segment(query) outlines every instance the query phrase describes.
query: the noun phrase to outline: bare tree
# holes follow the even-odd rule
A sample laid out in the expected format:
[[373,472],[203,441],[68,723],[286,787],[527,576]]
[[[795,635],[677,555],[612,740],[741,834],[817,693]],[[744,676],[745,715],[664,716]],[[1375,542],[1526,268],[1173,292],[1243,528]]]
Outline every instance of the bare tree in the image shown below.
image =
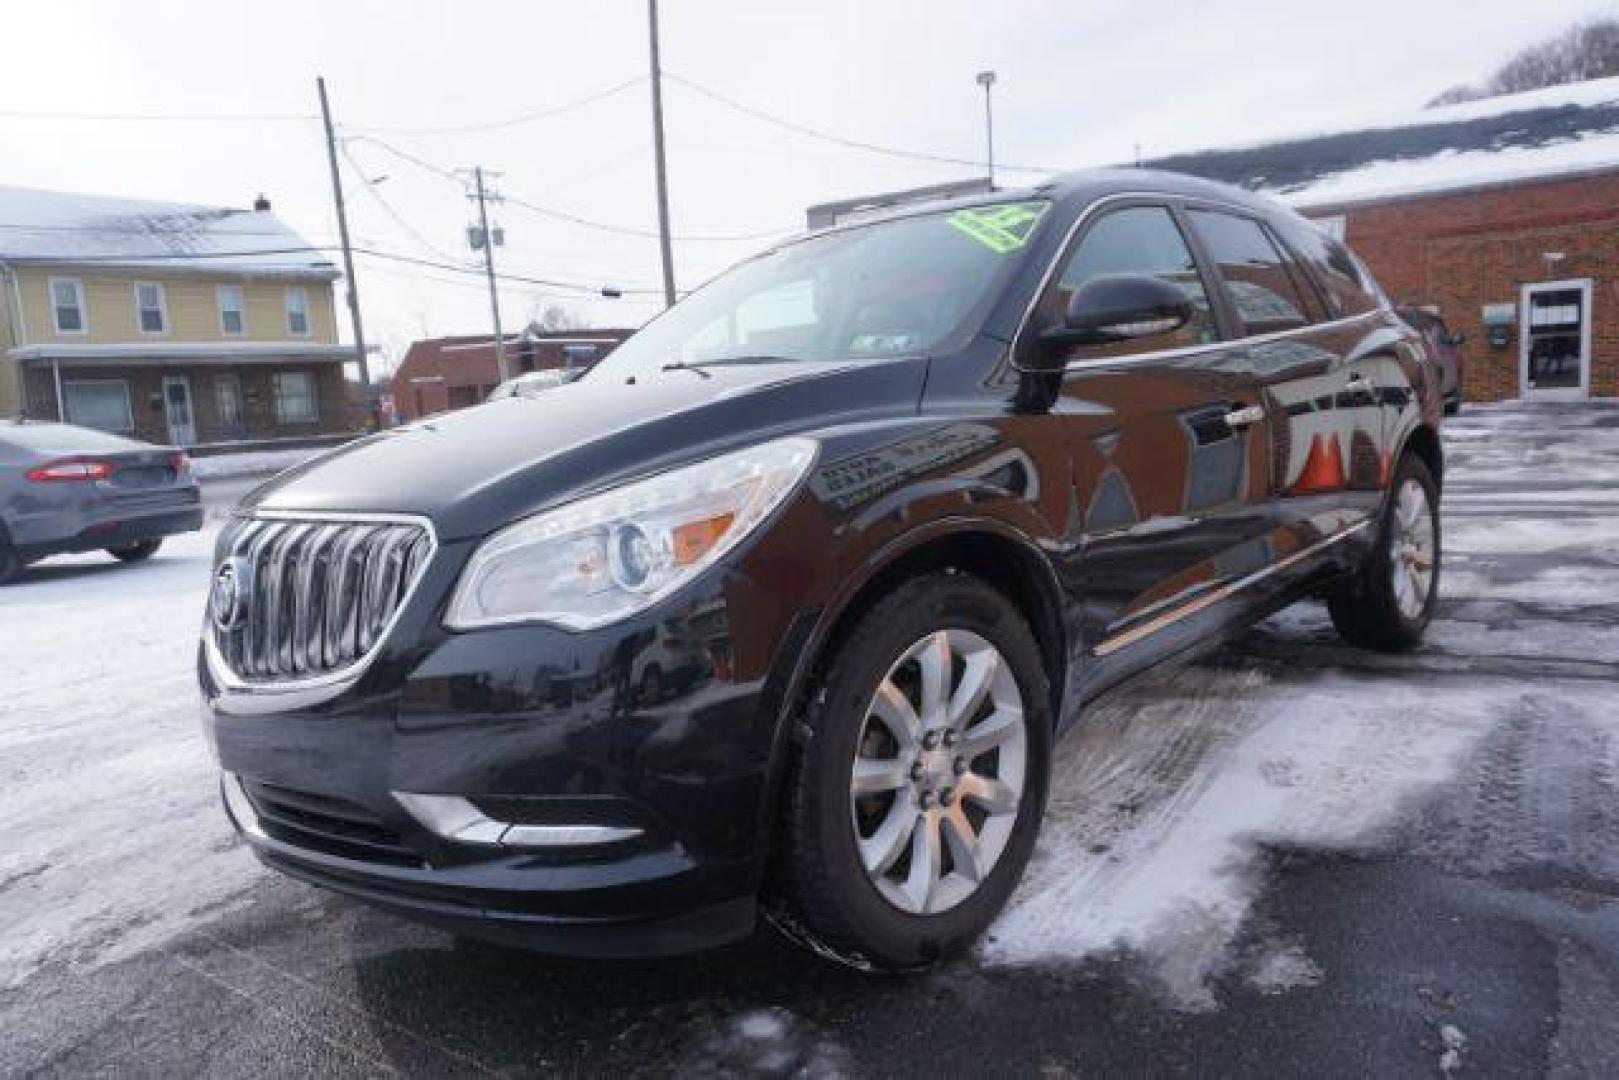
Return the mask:
[[1493,93],[1514,93],[1550,86],[1583,81],[1619,74],[1619,19],[1585,20],[1553,38],[1524,50],[1503,65],[1489,81],[1488,86]]
[[543,297],[536,297],[531,304],[529,312],[529,329],[537,331],[561,331],[581,329],[585,327],[586,321],[561,303],[547,300]]
[[1619,20],[1611,18],[1583,20],[1554,37],[1520,50],[1478,87],[1460,86],[1447,90],[1427,103],[1430,107],[1619,75]]

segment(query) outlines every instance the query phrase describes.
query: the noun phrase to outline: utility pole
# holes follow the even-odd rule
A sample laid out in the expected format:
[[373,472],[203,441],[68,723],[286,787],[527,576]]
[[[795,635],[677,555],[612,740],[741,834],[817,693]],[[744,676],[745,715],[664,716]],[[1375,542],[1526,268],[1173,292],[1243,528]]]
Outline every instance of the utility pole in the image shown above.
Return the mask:
[[371,381],[349,231],[337,156],[334,130],[325,82],[323,76],[317,76],[317,85],[327,145],[329,166],[342,252],[357,365],[362,386],[362,392],[373,429],[381,428],[379,404]]
[[496,235],[490,229],[487,211],[487,202],[496,196],[487,190],[484,171],[481,166],[474,166],[473,171],[475,186],[474,197],[478,203],[479,223],[477,234],[481,238],[492,313],[497,364],[497,369],[503,381],[513,377],[513,372],[508,372],[501,320],[493,251],[497,241]]
[[996,81],[996,73],[992,69],[977,73],[976,82],[983,87],[985,96],[986,150],[987,171],[990,188],[994,189],[994,153],[993,122],[991,98],[991,89]]
[[676,297],[669,217],[661,87],[661,75],[657,0],[648,0],[648,9],[650,32],[650,59],[657,199],[659,216],[659,235],[666,306],[673,306]]

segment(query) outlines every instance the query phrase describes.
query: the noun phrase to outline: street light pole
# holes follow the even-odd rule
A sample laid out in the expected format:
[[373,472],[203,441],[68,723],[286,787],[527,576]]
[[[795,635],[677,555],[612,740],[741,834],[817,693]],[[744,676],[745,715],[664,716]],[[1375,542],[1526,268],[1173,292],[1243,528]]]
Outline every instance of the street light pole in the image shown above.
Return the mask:
[[659,217],[659,234],[664,290],[666,306],[673,306],[676,298],[669,217],[661,87],[661,75],[657,0],[648,0],[648,12],[650,32],[650,73],[653,116],[656,183],[656,193]]
[[996,81],[996,73],[992,69],[977,73],[976,82],[983,87],[985,96],[986,152],[987,173],[990,186],[993,190],[995,177],[994,170],[994,152],[993,119],[991,97],[991,89]]

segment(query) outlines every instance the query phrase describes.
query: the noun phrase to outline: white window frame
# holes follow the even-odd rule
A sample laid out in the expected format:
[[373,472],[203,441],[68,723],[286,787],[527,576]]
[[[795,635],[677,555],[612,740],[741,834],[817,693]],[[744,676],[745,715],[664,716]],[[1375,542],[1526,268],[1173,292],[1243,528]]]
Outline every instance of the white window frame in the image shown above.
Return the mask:
[[[271,372],[271,385],[274,411],[277,424],[288,425],[315,424],[320,421],[320,406],[318,384],[313,371],[306,369]],[[288,418],[283,411],[283,398],[280,385],[280,378],[290,375],[300,375],[308,380],[309,391],[310,413],[309,417]]]
[[[284,296],[284,307],[287,332],[295,337],[306,337],[310,335],[312,326],[308,288],[304,286],[287,286]],[[301,331],[293,328],[293,316],[295,312],[303,316],[304,327]],[[293,301],[295,296],[300,298],[300,305],[295,309]]]
[[[151,335],[168,334],[171,326],[167,304],[166,289],[162,282],[138,281],[132,284],[135,324],[137,330],[142,334]],[[160,315],[162,326],[157,330],[147,330],[142,323],[142,310],[140,292],[143,287],[156,288],[158,303],[157,310]]]
[[[215,287],[220,331],[223,335],[235,337],[244,335],[247,329],[246,325],[245,288],[239,284],[221,284]],[[233,330],[226,325],[226,310],[234,310],[238,316],[239,326]],[[225,297],[233,292],[237,302],[234,309],[227,309]]]
[[[80,335],[88,333],[89,325],[84,286],[81,279],[65,277],[50,277],[47,283],[48,297],[51,309],[53,326],[57,334]],[[65,329],[60,325],[59,308],[56,297],[56,288],[59,284],[67,284],[73,288],[80,324],[79,329]]]
[[[121,388],[123,394],[124,410],[127,426],[122,428],[112,429],[115,433],[126,434],[135,432],[135,424],[128,380],[123,379],[97,378],[89,379],[65,379],[62,383],[62,415],[66,417],[69,423],[80,423],[78,419],[74,417],[68,400],[70,388],[83,385],[115,385]],[[96,430],[109,430],[97,428]]]

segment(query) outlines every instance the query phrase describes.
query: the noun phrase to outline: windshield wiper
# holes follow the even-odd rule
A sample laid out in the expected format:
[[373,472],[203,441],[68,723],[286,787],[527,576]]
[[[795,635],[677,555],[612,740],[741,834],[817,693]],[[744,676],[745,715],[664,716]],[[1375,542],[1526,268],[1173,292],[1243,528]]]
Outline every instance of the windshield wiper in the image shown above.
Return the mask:
[[781,363],[798,363],[805,362],[803,358],[762,354],[724,357],[693,362],[673,361],[662,366],[662,370],[692,370],[702,373],[702,369],[710,367]]
[[705,379],[712,378],[711,374],[701,369],[702,365],[698,364],[691,364],[684,361],[672,361],[661,366],[660,370],[665,371],[687,370],[691,371]]

